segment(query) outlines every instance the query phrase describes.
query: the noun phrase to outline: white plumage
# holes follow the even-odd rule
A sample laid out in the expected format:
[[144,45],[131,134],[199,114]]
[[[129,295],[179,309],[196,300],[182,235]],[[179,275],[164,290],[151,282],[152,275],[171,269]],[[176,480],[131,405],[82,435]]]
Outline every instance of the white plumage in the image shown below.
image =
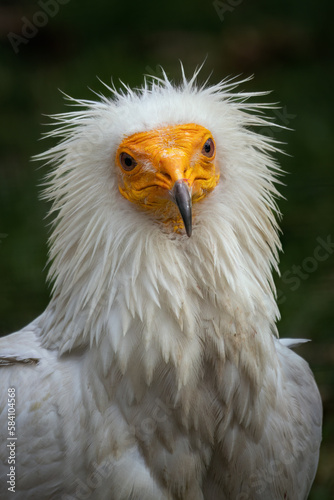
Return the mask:
[[[0,415],[1,443],[7,439],[7,387],[16,389],[16,499],[169,500],[306,500],[316,470],[321,436],[321,399],[307,363],[289,349],[296,341],[278,341],[275,323],[278,315],[271,269],[277,269],[277,252],[280,247],[277,231],[274,178],[281,171],[270,155],[277,150],[273,140],[256,134],[253,127],[273,126],[258,110],[266,106],[246,102],[256,94],[232,93],[236,83],[224,81],[214,87],[196,86],[197,74],[175,87],[168,79],[153,79],[137,91],[109,89],[113,98],[102,98],[99,102],[73,101],[84,109],[56,116],[59,127],[49,135],[62,138],[61,143],[40,157],[53,165],[44,196],[53,202],[54,222],[50,243],[52,298],[45,312],[25,329],[0,340],[1,411]],[[120,185],[133,174],[119,171],[116,154],[123,141],[143,133],[158,130],[163,142],[166,128],[176,129],[190,123],[210,131],[215,145],[215,159],[203,159],[221,173],[215,189],[193,205],[193,232],[191,237],[152,210],[139,207],[121,194]],[[8,488],[8,447],[0,445],[0,499],[12,498]],[[154,162],[146,161],[141,167],[143,176],[152,174]],[[194,166],[208,150],[207,143],[191,159]],[[125,170],[136,164],[126,148]],[[177,139],[168,142],[168,149],[179,154]]]

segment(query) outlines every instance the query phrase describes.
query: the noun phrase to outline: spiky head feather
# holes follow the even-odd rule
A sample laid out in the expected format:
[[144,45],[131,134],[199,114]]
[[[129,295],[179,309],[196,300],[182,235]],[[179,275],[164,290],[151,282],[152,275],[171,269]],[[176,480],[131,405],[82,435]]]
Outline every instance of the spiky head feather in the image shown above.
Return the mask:
[[[81,106],[80,110],[55,116],[58,126],[49,136],[62,139],[59,144],[38,158],[53,164],[44,194],[45,198],[52,201],[52,211],[55,215],[50,243],[50,279],[53,283],[52,298],[42,321],[43,344],[62,353],[88,345],[99,345],[105,373],[114,361],[124,374],[130,362],[140,358],[148,383],[159,363],[171,363],[178,371],[181,383],[186,383],[190,374],[200,366],[204,345],[211,346],[222,363],[227,355],[237,363],[242,358],[244,367],[256,381],[259,367],[264,365],[278,314],[271,268],[277,269],[277,251],[280,246],[277,229],[274,180],[281,171],[271,156],[278,148],[269,137],[257,134],[254,127],[276,126],[262,115],[263,104],[250,104],[247,100],[260,94],[234,92],[235,81],[223,81],[215,86],[197,85],[197,71],[189,81],[184,75],[180,84],[175,85],[165,76],[146,80],[142,88],[133,90],[125,86],[121,91],[108,87],[111,97],[101,97],[98,102],[70,99],[71,104]],[[148,214],[138,210],[119,194],[115,163],[115,153],[120,142],[126,135],[181,123],[196,123],[211,130],[216,142],[216,152],[221,174],[220,182],[212,194],[195,206],[193,234],[191,238],[168,232]],[[255,353],[256,365],[249,366],[249,350]]]

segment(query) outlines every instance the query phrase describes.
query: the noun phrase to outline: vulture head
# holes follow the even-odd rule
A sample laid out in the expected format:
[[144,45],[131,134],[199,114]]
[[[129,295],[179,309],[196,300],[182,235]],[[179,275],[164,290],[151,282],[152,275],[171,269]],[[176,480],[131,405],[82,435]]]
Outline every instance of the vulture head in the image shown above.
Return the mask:
[[[116,164],[119,169],[119,188],[122,195],[143,209],[151,211],[154,218],[167,225],[170,231],[179,232],[183,224],[188,237],[192,235],[192,204],[201,200],[217,186],[219,179],[219,169],[215,161],[215,144],[210,131],[199,124],[190,123],[164,127],[131,135],[122,141],[116,153]],[[174,208],[173,203],[177,206],[178,210]]]
[[[202,343],[210,344],[222,360],[228,350],[233,358],[248,357],[249,351],[256,352],[259,366],[271,341],[278,312],[274,297],[272,267],[276,268],[278,241],[274,181],[280,169],[270,156],[276,149],[273,139],[256,133],[256,127],[274,126],[261,115],[264,105],[248,103],[248,99],[261,94],[235,92],[236,81],[225,81],[213,86],[197,84],[197,71],[190,80],[183,75],[180,84],[173,84],[167,77],[146,79],[141,89],[132,90],[126,86],[121,90],[107,87],[108,96],[99,96],[98,102],[69,99],[79,110],[54,116],[59,126],[48,135],[62,139],[58,145],[38,157],[54,165],[48,179],[44,197],[52,201],[53,229],[50,241],[50,278],[53,282],[52,299],[43,319],[43,345],[57,348],[63,353],[87,345],[99,345],[106,373],[114,360],[123,372],[139,355],[148,382],[161,360],[172,363],[180,370],[179,379],[185,383],[193,369],[201,363]],[[256,377],[256,364],[250,371]]]

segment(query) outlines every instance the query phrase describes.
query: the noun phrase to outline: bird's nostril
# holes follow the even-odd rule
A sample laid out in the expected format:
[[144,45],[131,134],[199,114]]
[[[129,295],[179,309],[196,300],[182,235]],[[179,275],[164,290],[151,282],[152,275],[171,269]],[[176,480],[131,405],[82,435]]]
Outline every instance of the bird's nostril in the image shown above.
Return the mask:
[[167,172],[163,172],[164,177],[169,181],[170,181],[172,180],[171,175]]

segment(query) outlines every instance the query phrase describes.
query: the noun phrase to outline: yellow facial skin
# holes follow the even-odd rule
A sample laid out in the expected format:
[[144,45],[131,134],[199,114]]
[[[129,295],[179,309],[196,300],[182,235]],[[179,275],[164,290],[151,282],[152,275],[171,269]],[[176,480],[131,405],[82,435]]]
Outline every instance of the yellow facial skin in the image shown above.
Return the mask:
[[119,190],[123,196],[143,209],[150,211],[159,219],[172,226],[174,231],[178,231],[183,225],[182,219],[173,199],[173,188],[176,181],[183,181],[188,187],[192,203],[197,203],[215,188],[219,181],[219,171],[215,159],[215,145],[213,137],[210,131],[199,125],[191,123],[161,128],[134,134],[125,138],[121,143],[116,153],[116,163],[119,169]]

